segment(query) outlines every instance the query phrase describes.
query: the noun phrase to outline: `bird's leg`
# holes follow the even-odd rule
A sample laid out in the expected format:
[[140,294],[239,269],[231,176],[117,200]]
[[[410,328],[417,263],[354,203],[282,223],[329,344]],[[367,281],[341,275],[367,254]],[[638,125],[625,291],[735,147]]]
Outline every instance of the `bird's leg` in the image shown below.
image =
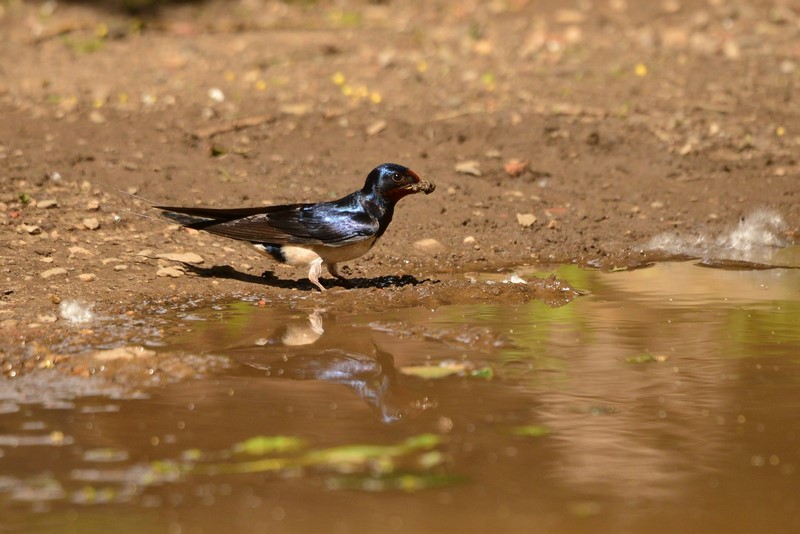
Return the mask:
[[326,288],[323,287],[319,281],[319,277],[322,271],[322,264],[323,262],[321,258],[318,258],[310,263],[310,267],[308,275],[308,279],[317,287],[322,291],[326,291]]
[[352,287],[351,281],[339,273],[336,263],[330,263],[326,265],[327,269],[330,274],[339,280],[347,287]]

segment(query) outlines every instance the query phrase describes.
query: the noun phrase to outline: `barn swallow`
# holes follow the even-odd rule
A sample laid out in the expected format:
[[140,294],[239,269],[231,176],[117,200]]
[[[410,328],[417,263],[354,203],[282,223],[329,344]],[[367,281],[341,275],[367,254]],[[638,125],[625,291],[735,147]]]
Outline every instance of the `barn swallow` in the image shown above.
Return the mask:
[[337,270],[337,264],[357,258],[369,251],[386,230],[392,219],[395,205],[402,197],[420,192],[428,194],[434,191],[435,185],[420,178],[416,173],[400,164],[384,163],[370,172],[362,189],[335,201],[315,203],[302,203],[261,207],[224,209],[191,207],[154,206],[165,211],[166,216],[180,221],[183,226],[238,240],[248,241],[260,252],[280,262],[294,266],[305,266],[309,267],[308,278],[320,291],[326,291],[319,280],[323,264],[332,276],[344,280]]

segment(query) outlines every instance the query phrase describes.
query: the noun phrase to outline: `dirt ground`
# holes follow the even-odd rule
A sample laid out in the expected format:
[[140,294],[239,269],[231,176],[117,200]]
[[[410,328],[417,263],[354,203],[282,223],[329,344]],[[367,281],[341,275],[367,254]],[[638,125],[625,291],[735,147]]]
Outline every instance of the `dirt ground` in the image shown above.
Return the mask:
[[[0,357],[4,373],[14,373],[40,356],[41,347],[87,331],[62,319],[59,302],[88,303],[99,316],[146,316],[159,303],[260,296],[266,302],[296,298],[301,305],[341,309],[488,300],[548,298],[557,282],[486,287],[473,284],[457,273],[493,270],[516,265],[567,262],[608,269],[635,266],[654,257],[644,249],[651,238],[664,232],[716,234],[756,209],[769,208],[785,219],[784,239],[794,241],[800,224],[800,68],[800,10],[794,2],[775,0],[556,1],[516,0],[449,2],[277,2],[260,0],[160,2],[0,1]],[[370,168],[387,161],[404,164],[438,185],[435,194],[403,199],[386,236],[372,251],[343,269],[359,286],[350,290],[325,281],[332,290],[318,294],[299,270],[273,266],[247,245],[179,229],[123,190],[160,203],[227,207],[334,199],[360,188]],[[192,252],[203,261],[189,266],[158,255]]]

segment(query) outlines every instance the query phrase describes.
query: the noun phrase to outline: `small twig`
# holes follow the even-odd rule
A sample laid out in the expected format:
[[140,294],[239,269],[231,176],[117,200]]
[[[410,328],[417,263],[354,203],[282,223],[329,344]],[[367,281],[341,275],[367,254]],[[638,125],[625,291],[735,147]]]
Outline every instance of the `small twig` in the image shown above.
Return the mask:
[[197,139],[210,139],[217,135],[240,130],[257,126],[274,121],[274,116],[270,115],[258,115],[229,121],[213,126],[196,130],[190,134]]
[[67,35],[74,32],[91,30],[92,28],[91,24],[71,21],[66,21],[61,23],[46,27],[39,34],[32,37],[30,41],[31,44],[37,45],[52,39]]

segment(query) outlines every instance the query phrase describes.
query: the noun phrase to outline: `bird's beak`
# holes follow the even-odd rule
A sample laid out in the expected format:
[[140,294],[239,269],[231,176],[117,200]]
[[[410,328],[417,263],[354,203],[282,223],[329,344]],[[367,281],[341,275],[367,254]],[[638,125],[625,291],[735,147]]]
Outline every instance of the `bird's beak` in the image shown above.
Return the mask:
[[422,192],[427,195],[434,191],[436,186],[432,182],[428,182],[421,179],[414,171],[408,170],[408,174],[415,179],[415,183],[409,185],[404,188],[414,193]]

